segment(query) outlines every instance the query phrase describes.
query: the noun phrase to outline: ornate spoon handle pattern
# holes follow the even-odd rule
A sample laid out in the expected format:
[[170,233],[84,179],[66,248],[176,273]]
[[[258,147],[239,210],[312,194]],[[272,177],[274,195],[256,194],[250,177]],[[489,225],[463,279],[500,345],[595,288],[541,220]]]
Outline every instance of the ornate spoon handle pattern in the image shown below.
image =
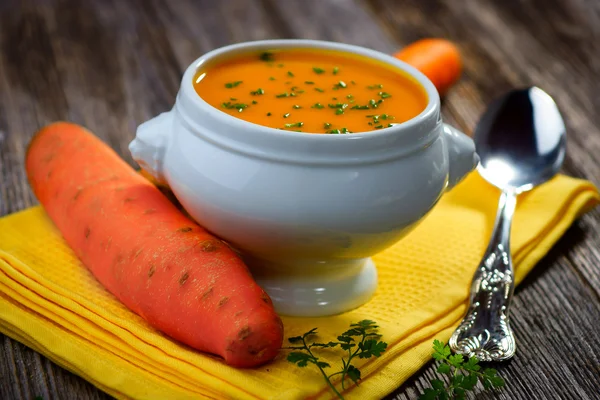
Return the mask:
[[475,356],[482,361],[500,361],[509,359],[514,355],[516,348],[514,336],[509,321],[509,308],[514,289],[514,279],[510,249],[510,236],[511,224],[516,205],[516,193],[512,191],[503,191],[501,195],[493,233],[485,254],[473,278],[471,289],[469,309],[465,317],[450,339],[449,344],[453,351],[470,357]]

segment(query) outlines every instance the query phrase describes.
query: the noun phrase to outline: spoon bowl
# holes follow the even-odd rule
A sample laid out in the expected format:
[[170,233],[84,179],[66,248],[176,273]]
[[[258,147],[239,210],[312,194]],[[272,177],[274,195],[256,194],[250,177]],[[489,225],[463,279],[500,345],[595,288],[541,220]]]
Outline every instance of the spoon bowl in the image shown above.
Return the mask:
[[480,158],[478,171],[485,180],[502,190],[493,232],[489,244],[472,281],[469,308],[465,317],[450,339],[449,344],[454,352],[470,357],[474,356],[483,361],[503,361],[511,358],[516,350],[516,344],[509,320],[509,308],[514,289],[514,278],[510,248],[510,230],[518,194],[542,184],[556,175],[563,163],[566,147],[566,131],[564,121],[553,99],[538,87],[529,87],[508,92],[491,103],[477,125],[474,137],[477,152]]
[[545,92],[537,87],[510,91],[490,104],[477,126],[474,135],[476,150],[480,158],[479,173],[491,184],[501,189],[511,189],[519,193],[526,191],[552,178],[562,166],[565,154],[566,130],[562,117],[554,100]]

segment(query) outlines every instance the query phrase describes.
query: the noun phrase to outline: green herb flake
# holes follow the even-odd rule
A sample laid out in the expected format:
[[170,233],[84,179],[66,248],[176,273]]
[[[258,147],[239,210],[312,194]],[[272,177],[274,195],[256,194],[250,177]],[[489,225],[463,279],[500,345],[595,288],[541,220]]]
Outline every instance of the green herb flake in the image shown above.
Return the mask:
[[237,101],[237,98],[230,97],[230,100],[233,101]]
[[255,100],[251,100],[253,101],[250,103],[254,104],[258,104],[259,103]]
[[349,99],[353,99],[354,96],[352,94],[348,94],[346,97]]
[[321,68],[317,67],[313,67],[313,71],[318,74],[321,74],[325,72],[325,70]]
[[383,127],[383,125],[379,125],[375,126],[375,129],[382,129]]
[[353,80],[351,80],[351,83],[354,85],[356,85],[356,82]]
[[259,58],[261,61],[270,62],[274,61],[275,57],[274,53],[270,52],[264,52],[259,55]]
[[335,113],[336,115],[340,115],[344,113],[344,109],[340,108],[338,109],[337,109]]
[[369,106],[368,105],[364,105],[360,106],[361,105],[356,105],[350,108],[352,109],[356,109],[360,110],[369,109]]
[[327,129],[331,127],[331,123],[329,123],[325,122],[324,124],[324,128]]
[[290,115],[290,113],[287,113],[283,115],[283,118],[288,118]]
[[381,84],[373,84],[375,85],[370,85],[366,87],[371,90],[378,89],[382,89],[383,87],[383,85]]
[[287,75],[291,77],[292,77],[296,76],[290,71],[287,71]]
[[229,82],[224,84],[225,88],[234,88],[244,82],[242,81],[233,81],[235,82]]
[[261,88],[259,88],[255,91],[251,91],[250,94],[255,96],[258,95],[263,95],[265,93],[263,89]]
[[295,97],[296,95],[295,93],[284,92],[284,93],[278,94],[274,97],[280,98],[289,97]]
[[344,134],[353,133],[346,128],[344,127],[340,129],[334,129],[327,132],[327,133],[334,134]]
[[270,112],[269,112],[265,115],[270,116],[273,114]]
[[272,76],[270,77],[269,78],[270,81],[275,81],[276,79],[276,78]]
[[276,66],[280,68],[284,67],[284,64],[281,63]]
[[333,74],[336,75],[338,74],[339,70],[339,69],[337,66],[333,68]]
[[304,83],[309,85],[313,85],[315,83],[312,81],[305,81]]
[[285,128],[292,128],[296,127],[298,128],[303,126],[304,125],[303,122],[295,122],[297,123],[292,123],[284,124]]
[[346,88],[347,86],[347,85],[344,81],[340,81],[334,85],[333,88],[335,90],[342,88]]
[[378,107],[378,103],[373,99],[372,98],[369,102],[369,104],[371,107],[372,108],[376,108]]
[[315,88],[315,90],[321,93],[325,92],[326,91],[320,88]]
[[348,104],[346,103],[338,103],[340,102],[333,104],[328,104],[328,107],[333,109],[337,108],[341,108],[344,109],[348,107]]
[[293,105],[293,108],[296,109],[300,109],[303,108],[299,105]]
[[383,99],[391,97],[392,96],[388,93],[384,92],[378,92],[379,96]]
[[248,105],[243,103],[238,103],[224,102],[221,106],[227,109],[236,109],[239,111],[237,112],[242,112],[244,109],[248,107]]
[[325,107],[320,103],[316,103],[312,106],[311,107],[311,108],[322,109]]

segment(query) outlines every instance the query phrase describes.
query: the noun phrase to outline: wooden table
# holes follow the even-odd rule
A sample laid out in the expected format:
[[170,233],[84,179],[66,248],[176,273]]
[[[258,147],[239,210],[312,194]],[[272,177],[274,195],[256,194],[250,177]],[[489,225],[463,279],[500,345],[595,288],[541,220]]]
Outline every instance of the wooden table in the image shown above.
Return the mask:
[[[230,43],[269,38],[309,38],[347,42],[390,53],[419,38],[431,36],[448,38],[459,44],[465,59],[464,77],[443,102],[444,119],[470,133],[487,102],[507,89],[534,83],[554,95],[568,124],[568,150],[564,173],[600,182],[600,2],[589,0],[424,1],[372,0],[171,0],[100,0],[96,1],[56,0],[0,0],[0,216],[37,204],[26,181],[23,165],[25,146],[32,135],[41,125],[64,118],[89,127],[133,165],[127,147],[137,125],[172,106],[185,67],[202,53]],[[512,361],[497,367],[509,386],[498,394],[484,394],[479,398],[531,399],[599,399],[600,393],[600,210],[595,210],[578,220],[517,291],[511,316],[518,340],[518,352]],[[2,336],[0,356],[0,399],[106,399],[107,395],[19,343]],[[398,398],[415,398],[435,372],[430,364],[395,392]]]

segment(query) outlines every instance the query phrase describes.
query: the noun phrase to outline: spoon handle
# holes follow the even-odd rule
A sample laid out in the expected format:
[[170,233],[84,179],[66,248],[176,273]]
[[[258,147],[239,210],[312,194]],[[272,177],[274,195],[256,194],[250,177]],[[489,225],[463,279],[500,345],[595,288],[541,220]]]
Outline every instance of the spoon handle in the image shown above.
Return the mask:
[[468,312],[459,326],[450,338],[449,345],[455,353],[476,357],[481,361],[500,361],[509,359],[514,355],[516,348],[514,336],[509,323],[509,308],[514,289],[514,279],[510,249],[510,236],[511,224],[516,205],[516,193],[512,191],[503,191],[500,197],[498,210],[491,240],[479,266],[474,275],[471,286],[470,301]]

